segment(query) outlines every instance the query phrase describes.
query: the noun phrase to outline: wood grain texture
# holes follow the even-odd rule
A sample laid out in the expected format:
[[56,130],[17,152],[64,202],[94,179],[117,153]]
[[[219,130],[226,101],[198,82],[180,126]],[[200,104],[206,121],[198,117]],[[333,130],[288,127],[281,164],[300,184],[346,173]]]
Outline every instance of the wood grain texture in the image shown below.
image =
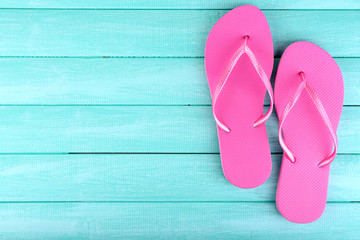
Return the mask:
[[[223,175],[221,167],[220,156],[216,154],[137,154],[75,155],[2,155],[0,163],[0,202],[43,201],[156,201],[162,202],[167,201],[249,201],[254,202],[275,201],[276,188],[282,154],[273,155],[273,169],[270,177],[267,182],[259,187],[251,189],[239,189],[230,184]],[[338,155],[331,167],[331,171],[328,196],[328,202],[341,202],[360,201],[360,155]]]
[[[95,152],[146,153],[218,153],[217,133],[210,106],[199,106],[195,107],[177,106],[173,107],[169,106],[158,107],[154,106],[139,107],[121,106],[7,106],[0,108],[2,115],[0,119],[0,126],[1,138],[0,153],[42,153]],[[355,144],[360,134],[360,126],[358,122],[360,115],[360,108],[354,107],[344,107],[338,131],[339,147],[339,153],[360,153],[360,144]],[[267,124],[267,129],[271,149],[273,153],[281,152],[277,136],[278,122],[274,112]]]
[[[23,10],[0,10],[0,31],[1,35],[0,56],[131,56],[140,57],[145,56],[168,57],[196,57],[203,56],[205,43],[208,33],[217,20],[227,12],[223,10],[187,10],[181,11],[163,10]],[[279,56],[289,44],[300,40],[313,42],[326,50],[334,57],[360,57],[360,11],[264,11],[271,28],[274,43],[275,55]]]
[[[297,1],[219,0],[102,0],[17,0],[1,0],[0,5],[0,143],[0,239],[233,239],[324,240],[350,239],[358,240],[360,235],[360,147],[358,140],[360,133],[360,106],[360,90],[360,2],[356,0],[301,0]],[[217,20],[230,9],[243,4],[252,4],[262,8],[269,22],[274,40],[275,54],[278,58],[290,43],[302,40],[314,42],[335,57],[343,73],[345,84],[345,104],[338,132],[340,153],[332,164],[327,206],[323,216],[316,222],[309,224],[293,224],[284,219],[276,210],[275,193],[281,157],[277,134],[278,121],[274,113],[267,123],[268,134],[273,158],[272,174],[267,182],[258,188],[246,190],[236,188],[226,181],[222,173],[215,125],[210,106],[211,102],[203,64],[203,52],[208,33]],[[89,154],[69,154],[65,153],[93,153]]]
[[[12,104],[71,105],[81,104],[92,105],[177,105],[211,105],[211,100],[204,68],[203,58],[69,58],[0,58],[0,73],[1,77],[0,104]],[[360,105],[360,58],[337,58],[336,60],[342,71],[346,91],[344,105]],[[279,59],[276,59],[271,81],[274,82]],[[269,100],[266,96],[265,104],[269,104]]]
[[306,224],[295,224],[287,221],[277,212],[275,204],[271,203],[204,203],[199,203],[53,203],[16,203],[0,204],[0,236],[4,239],[12,240],[23,239],[265,239],[269,237],[280,240],[297,239],[316,240],[320,239],[335,240],[340,239],[357,240],[360,233],[358,225],[360,221],[360,203],[345,204],[333,203],[328,204],[322,217],[314,223]]
[[0,4],[0,8],[82,8],[111,9],[228,9],[247,4],[254,5],[262,9],[341,9],[360,9],[360,3],[356,0],[345,0],[341,1],[335,0],[319,0],[315,1],[309,0],[300,0],[296,1],[288,0],[283,1],[271,0],[266,1],[250,0],[229,0],[225,1],[221,0],[195,0],[193,1],[181,0],[105,0],[101,1],[97,0],[79,0],[75,1],[71,0],[33,0],[29,1],[25,0],[19,0],[15,1],[11,0],[2,0]]

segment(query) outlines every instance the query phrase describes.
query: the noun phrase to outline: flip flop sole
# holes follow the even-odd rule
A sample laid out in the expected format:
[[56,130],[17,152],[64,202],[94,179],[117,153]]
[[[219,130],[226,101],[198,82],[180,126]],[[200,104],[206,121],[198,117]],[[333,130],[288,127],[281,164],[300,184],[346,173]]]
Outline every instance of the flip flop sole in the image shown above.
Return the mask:
[[[269,144],[266,129],[264,124],[255,128],[253,126],[254,122],[263,114],[263,106],[266,89],[248,56],[244,55],[238,61],[231,73],[217,101],[216,110],[218,118],[232,130],[228,133],[218,127],[218,134],[223,172],[228,181],[239,188],[251,188],[259,186],[267,180],[271,172],[272,164]],[[274,59],[273,44],[270,29],[264,14],[257,8],[250,5],[246,5],[231,10],[216,23],[209,34],[205,49],[205,60],[206,72],[210,89],[212,95],[230,59],[242,44],[245,36],[249,36],[248,45],[260,63],[269,79],[272,72]]]
[[[283,137],[287,145],[296,158],[296,162],[292,163],[285,154],[283,156],[276,194],[276,202],[279,212],[289,221],[297,223],[308,223],[316,220],[323,214],[326,204],[330,165],[318,168],[318,164],[332,153],[334,143],[329,131],[308,93],[304,90],[284,122],[283,129]],[[344,86],[341,72],[335,60],[324,50],[312,43],[306,42],[297,42],[290,45],[283,54],[279,64],[275,85],[275,108],[280,120],[285,107],[301,82],[299,72],[304,72],[306,81],[314,88],[325,109],[335,131],[338,125],[343,105],[344,93]]]

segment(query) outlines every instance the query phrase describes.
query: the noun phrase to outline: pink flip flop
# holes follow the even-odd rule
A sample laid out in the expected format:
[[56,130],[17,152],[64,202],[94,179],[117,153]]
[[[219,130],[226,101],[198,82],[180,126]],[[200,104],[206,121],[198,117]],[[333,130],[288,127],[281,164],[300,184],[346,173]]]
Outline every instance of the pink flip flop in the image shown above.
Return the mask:
[[[263,13],[257,8],[250,5],[234,8],[221,18],[214,26],[209,34],[206,44],[205,53],[205,60],[206,72],[212,97],[213,114],[218,127],[218,134],[223,172],[228,181],[239,188],[251,188],[259,186],[267,180],[271,172],[271,154],[265,126],[265,122],[271,114],[273,107],[273,92],[269,79],[272,72],[274,58],[272,37],[268,23]],[[263,116],[263,105],[266,91],[269,92],[271,104],[267,113]]]
[[289,221],[297,223],[308,223],[317,220],[322,214],[326,205],[330,164],[335,158],[337,151],[337,139],[336,132],[342,111],[344,95],[344,86],[341,72],[335,60],[324,50],[312,43],[306,42],[297,42],[290,45],[285,51],[279,63],[275,86],[275,105],[279,120],[279,141],[284,151],[277,189],[276,202],[279,212]]

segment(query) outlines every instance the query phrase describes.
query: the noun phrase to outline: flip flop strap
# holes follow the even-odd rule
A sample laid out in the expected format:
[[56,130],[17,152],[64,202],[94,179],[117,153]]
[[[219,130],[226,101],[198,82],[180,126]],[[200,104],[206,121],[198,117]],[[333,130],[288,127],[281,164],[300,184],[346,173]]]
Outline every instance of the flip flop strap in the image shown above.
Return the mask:
[[217,124],[221,129],[229,133],[232,130],[228,127],[221,121],[217,118],[216,113],[216,103],[220,94],[226,83],[231,73],[238,61],[244,53],[248,56],[252,63],[255,69],[265,86],[269,94],[270,98],[270,107],[266,114],[263,115],[258,119],[254,122],[253,126],[256,127],[266,122],[266,121],[270,116],[273,110],[273,92],[272,87],[270,81],[261,65],[247,44],[249,37],[245,35],[244,42],[231,58],[217,85],[213,94],[212,99],[212,108],[214,117]]
[[293,154],[287,146],[284,141],[282,134],[282,130],[284,122],[290,111],[294,106],[298,100],[303,90],[306,89],[318,111],[329,131],[333,139],[334,145],[334,149],[333,153],[321,161],[318,165],[320,167],[330,164],[334,160],[337,153],[338,146],[338,142],[336,133],[333,128],[330,120],[316,92],[312,86],[305,80],[304,73],[300,71],[299,75],[301,79],[301,83],[294,94],[290,99],[284,110],[280,119],[279,130],[278,135],[279,133],[279,141],[282,148],[284,152],[293,164],[296,160]]

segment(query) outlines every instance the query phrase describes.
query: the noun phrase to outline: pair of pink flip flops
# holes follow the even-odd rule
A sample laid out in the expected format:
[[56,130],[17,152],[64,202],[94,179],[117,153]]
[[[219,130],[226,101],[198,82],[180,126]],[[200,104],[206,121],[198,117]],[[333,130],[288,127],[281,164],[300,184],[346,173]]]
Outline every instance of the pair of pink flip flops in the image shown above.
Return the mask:
[[[337,139],[336,132],[343,106],[344,90],[342,75],[338,65],[328,53],[313,43],[305,42],[297,42],[290,45],[284,52],[280,61],[275,83],[275,95],[269,80],[273,69],[274,56],[272,36],[265,16],[257,7],[247,5],[233,9],[220,19],[212,29],[206,42],[205,55],[206,71],[212,97],[213,113],[217,124],[222,166],[225,177],[234,185],[241,188],[253,188],[265,183],[271,172],[272,164],[270,147],[264,122],[270,117],[274,103],[279,120],[279,142],[284,151],[276,195],[276,204],[279,211],[289,221],[300,223],[308,223],[316,220],[323,214],[326,204],[330,164],[336,156],[337,148]],[[270,107],[263,116],[263,104],[266,91],[270,97]]]

